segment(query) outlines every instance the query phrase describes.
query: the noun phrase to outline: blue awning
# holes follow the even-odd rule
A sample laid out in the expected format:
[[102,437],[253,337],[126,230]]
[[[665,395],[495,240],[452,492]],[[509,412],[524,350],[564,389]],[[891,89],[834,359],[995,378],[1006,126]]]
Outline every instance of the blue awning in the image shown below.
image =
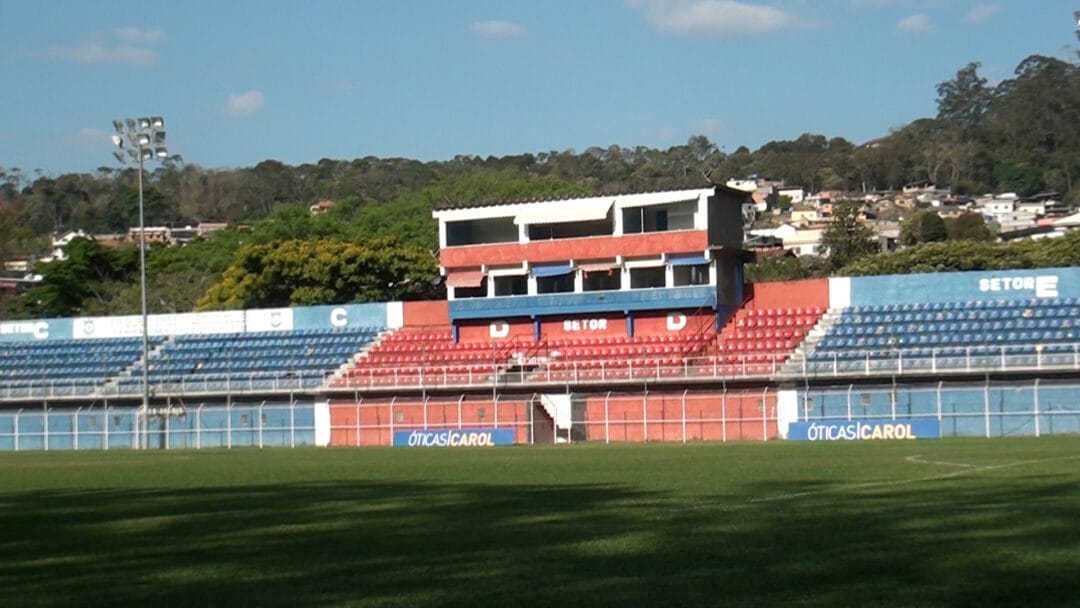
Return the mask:
[[687,266],[708,264],[711,261],[700,254],[677,254],[668,256],[668,263],[672,266]]
[[564,265],[557,265],[535,266],[531,269],[531,271],[534,277],[549,277],[566,275],[573,272],[573,267],[568,264]]

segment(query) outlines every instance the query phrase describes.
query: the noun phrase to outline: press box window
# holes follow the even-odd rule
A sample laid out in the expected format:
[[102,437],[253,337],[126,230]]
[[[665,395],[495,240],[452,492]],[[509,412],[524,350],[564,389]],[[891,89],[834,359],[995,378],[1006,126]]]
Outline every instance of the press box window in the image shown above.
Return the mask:
[[574,292],[574,272],[567,273],[558,275],[538,277],[536,278],[537,294],[554,293]]
[[488,277],[484,277],[481,282],[481,286],[471,287],[454,287],[454,297],[457,299],[473,298],[486,297],[488,289]]
[[666,287],[666,272],[663,266],[656,267],[634,268],[630,270],[630,289],[659,288]]
[[526,275],[509,275],[505,276],[500,276],[492,277],[494,284],[494,296],[525,295],[528,293],[528,283]]
[[583,291],[594,291],[617,290],[621,289],[621,278],[622,274],[619,268],[611,268],[601,270],[583,271]]
[[709,264],[704,264],[676,266],[673,269],[673,286],[705,285],[709,284]]

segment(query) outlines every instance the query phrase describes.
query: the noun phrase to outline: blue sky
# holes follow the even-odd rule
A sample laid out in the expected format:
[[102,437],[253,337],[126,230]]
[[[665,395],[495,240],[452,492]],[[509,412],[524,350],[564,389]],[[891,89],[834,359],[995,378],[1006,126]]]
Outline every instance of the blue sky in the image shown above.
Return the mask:
[[447,160],[459,154],[488,156],[617,145],[665,148],[702,133],[728,151],[811,132],[863,142],[920,117],[935,115],[935,86],[972,60],[982,62],[982,73],[994,82],[1007,78],[1022,59],[1033,54],[1075,58],[1075,0],[609,0],[311,1],[150,2],[3,0],[0,4],[0,166],[56,174],[112,165],[110,135],[112,118],[156,114],[165,116],[170,150],[206,168],[243,167],[271,158],[291,164],[368,156]]

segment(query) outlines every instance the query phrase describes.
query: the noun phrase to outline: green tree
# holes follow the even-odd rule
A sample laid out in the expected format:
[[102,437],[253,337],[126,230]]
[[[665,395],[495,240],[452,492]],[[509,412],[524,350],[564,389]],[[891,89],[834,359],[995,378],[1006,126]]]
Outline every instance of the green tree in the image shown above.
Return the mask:
[[240,248],[232,265],[223,273],[221,281],[209,289],[199,301],[196,308],[203,310],[356,302],[369,302],[431,298],[439,295],[434,280],[437,274],[437,261],[430,251],[413,246],[403,245],[393,238],[377,238],[358,243],[332,239],[293,240],[262,244],[248,244]]
[[957,217],[946,220],[946,226],[949,240],[956,240],[987,241],[991,240],[993,236],[987,225],[982,215],[971,211],[967,211],[962,213]]
[[26,309],[37,315],[49,317],[78,315],[87,308],[110,301],[119,284],[129,281],[138,269],[137,248],[131,247],[121,250],[114,250],[89,239],[77,238],[66,247],[67,259],[54,261],[38,266],[37,271],[43,276],[41,284],[30,290],[24,297],[27,303]]
[[822,247],[828,254],[830,267],[833,271],[841,269],[853,262],[877,253],[880,248],[873,231],[860,220],[860,205],[853,201],[842,201],[834,207],[833,219],[822,236]]
[[915,211],[906,219],[901,224],[899,238],[900,243],[906,246],[911,246],[921,242],[922,227],[921,227],[923,216],[922,212]]
[[926,243],[933,242],[939,242],[947,240],[948,236],[945,222],[936,212],[930,211],[922,212],[922,219],[920,226],[919,240]]

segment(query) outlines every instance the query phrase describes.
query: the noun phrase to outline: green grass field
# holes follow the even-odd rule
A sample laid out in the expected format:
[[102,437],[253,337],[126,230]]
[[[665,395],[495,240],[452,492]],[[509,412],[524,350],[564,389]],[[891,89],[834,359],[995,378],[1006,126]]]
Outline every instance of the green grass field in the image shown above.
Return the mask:
[[920,606],[1076,606],[1080,600],[1080,436],[1034,439],[957,440],[834,444],[591,445],[478,449],[326,449],[160,452],[0,453],[0,606],[449,606],[453,605],[580,606]]

